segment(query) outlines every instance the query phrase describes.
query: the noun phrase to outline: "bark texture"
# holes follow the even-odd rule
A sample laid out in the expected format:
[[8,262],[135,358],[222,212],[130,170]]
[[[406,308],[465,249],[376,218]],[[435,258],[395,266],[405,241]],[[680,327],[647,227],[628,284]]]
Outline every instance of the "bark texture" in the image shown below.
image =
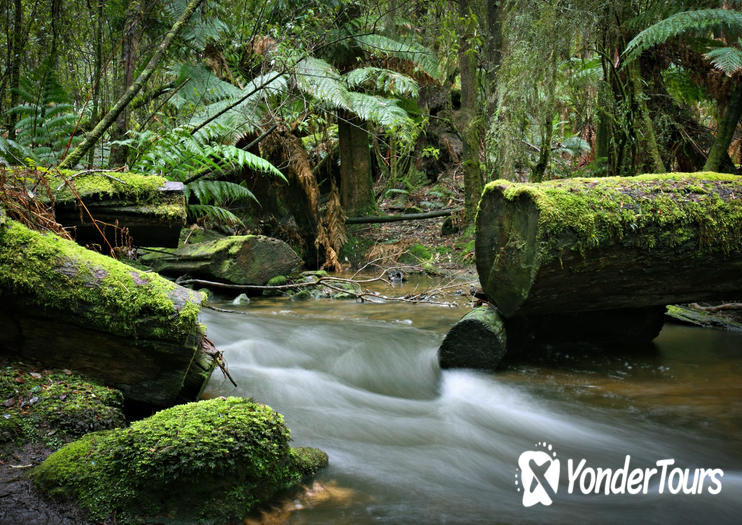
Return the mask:
[[625,178],[571,179],[534,184],[521,184],[500,180],[490,183],[484,191],[477,218],[476,251],[477,270],[484,292],[505,317],[656,306],[737,296],[742,285],[742,177],[704,172],[692,174],[645,175]]

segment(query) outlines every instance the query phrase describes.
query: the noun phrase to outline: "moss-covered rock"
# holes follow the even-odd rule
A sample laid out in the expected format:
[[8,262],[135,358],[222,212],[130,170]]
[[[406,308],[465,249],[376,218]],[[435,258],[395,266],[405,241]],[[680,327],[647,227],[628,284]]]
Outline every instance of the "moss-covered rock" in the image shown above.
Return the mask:
[[240,518],[280,493],[297,485],[304,477],[312,474],[327,463],[326,454],[312,449],[291,449],[289,432],[281,416],[269,407],[239,398],[219,398],[174,407],[160,412],[127,428],[89,434],[61,449],[32,471],[31,476],[37,486],[55,496],[73,499],[96,520],[116,513],[121,518],[132,520],[139,516],[167,515],[178,519],[193,520],[201,517],[229,519]]
[[258,235],[246,235],[244,236],[231,236],[204,242],[183,245],[170,253],[152,252],[142,257],[142,262],[163,273],[175,275],[188,274],[206,279],[237,284],[254,285],[263,285],[275,276],[288,274],[298,269],[302,263],[300,259],[288,245],[280,240]]
[[28,442],[39,442],[54,450],[64,443],[82,436],[87,432],[110,429],[123,426],[125,422],[122,410],[123,396],[120,391],[101,386],[79,376],[60,372],[32,372],[16,365],[6,365],[0,369],[0,450],[8,450]]

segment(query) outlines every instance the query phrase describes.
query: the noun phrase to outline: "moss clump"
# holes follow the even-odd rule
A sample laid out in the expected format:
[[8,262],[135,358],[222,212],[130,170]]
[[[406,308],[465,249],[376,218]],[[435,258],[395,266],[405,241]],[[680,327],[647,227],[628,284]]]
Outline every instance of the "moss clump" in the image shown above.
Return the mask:
[[286,284],[287,282],[287,277],[283,275],[277,275],[277,276],[270,278],[266,284],[268,286],[281,286]]
[[[89,250],[53,234],[33,231],[14,221],[8,220],[0,229],[0,289],[41,310],[62,313],[82,321],[86,326],[122,336],[168,338],[181,339],[195,329],[202,299],[201,294],[182,288],[154,273],[143,272],[111,258]],[[167,323],[153,323],[153,319],[167,320]]]
[[[96,172],[92,173],[84,173],[71,179],[71,181],[79,195],[86,200],[101,200],[114,198],[121,201],[133,203],[145,203],[158,198],[160,188],[167,182],[167,178],[151,175],[144,175],[128,172]],[[73,170],[41,170],[51,189],[55,192],[55,202],[62,203],[76,201],[76,197],[66,184],[62,186],[64,181],[63,177],[69,180],[77,172]],[[62,185],[60,191],[55,190]]]
[[127,428],[90,434],[62,448],[30,473],[38,487],[53,495],[73,499],[97,520],[116,512],[119,518],[135,520],[137,516],[151,516],[162,514],[185,520],[202,517],[230,519],[241,518],[282,491],[291,488],[326,464],[326,455],[310,449],[291,449],[288,444],[290,436],[281,416],[269,407],[239,398],[220,398],[172,407]]
[[523,197],[529,198],[538,211],[538,222],[542,261],[547,262],[566,250],[576,250],[582,253],[589,249],[619,243],[628,237],[633,246],[644,249],[650,249],[659,246],[670,248],[692,242],[699,253],[730,253],[739,250],[742,240],[742,200],[734,196],[742,194],[742,178],[732,175],[702,172],[694,173],[649,174],[632,177],[578,178],[551,181],[535,184],[525,184],[499,180],[489,183],[484,192],[501,191],[507,201],[514,202]]
[[410,246],[400,258],[401,262],[409,264],[419,264],[425,261],[429,261],[433,256],[432,252],[428,248],[421,244],[417,243]]
[[0,369],[0,402],[3,408],[0,412],[0,451],[29,442],[39,442],[54,450],[68,441],[78,438],[88,432],[116,428],[124,425],[125,421],[122,411],[123,396],[119,391],[98,385],[76,375],[45,371],[41,373],[25,371],[21,367],[8,365]]

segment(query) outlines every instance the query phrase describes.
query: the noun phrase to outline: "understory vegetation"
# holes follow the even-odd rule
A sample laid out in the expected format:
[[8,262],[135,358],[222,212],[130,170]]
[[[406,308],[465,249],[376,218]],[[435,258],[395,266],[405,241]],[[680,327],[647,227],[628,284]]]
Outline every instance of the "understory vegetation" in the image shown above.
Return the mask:
[[576,176],[607,176],[701,170],[736,172],[742,150],[736,129],[742,109],[742,14],[737,1],[560,1],[535,4],[518,0],[473,3],[462,0],[365,2],[354,0],[313,1],[125,0],[106,2],[12,0],[3,4],[0,37],[4,52],[0,72],[0,163],[55,169],[125,168],[185,183],[189,220],[228,233],[264,233],[289,241],[309,266],[340,270],[356,232],[346,229],[345,217],[452,210],[455,231],[466,231],[485,183],[499,178],[532,182]]

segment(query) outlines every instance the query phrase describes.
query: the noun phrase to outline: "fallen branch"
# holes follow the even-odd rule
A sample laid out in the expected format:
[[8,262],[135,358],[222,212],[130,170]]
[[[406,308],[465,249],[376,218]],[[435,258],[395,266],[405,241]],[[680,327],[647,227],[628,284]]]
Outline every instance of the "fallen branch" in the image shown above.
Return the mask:
[[222,351],[218,350],[210,339],[205,336],[202,337],[201,345],[204,352],[212,357],[221,370],[224,376],[232,383],[234,387],[238,386],[227,369],[226,361],[224,360]]
[[279,291],[303,289],[321,285],[334,291],[346,294],[362,301],[373,298],[383,301],[390,301],[433,304],[444,306],[455,307],[455,303],[435,301],[431,298],[446,290],[455,287],[460,287],[461,283],[448,284],[418,293],[408,294],[404,296],[389,296],[368,290],[354,291],[336,286],[331,283],[349,283],[357,285],[373,282],[383,282],[391,286],[390,280],[385,279],[386,269],[379,276],[368,279],[359,280],[329,276],[323,276],[313,281],[281,285],[243,285],[224,283],[199,279],[180,279],[175,282],[181,285],[193,284],[215,288],[243,291],[257,291],[272,290]]
[[716,312],[724,310],[742,310],[742,303],[727,303],[719,305],[711,306],[702,306],[697,303],[691,303],[689,306],[693,308],[702,310],[710,312]]
[[407,214],[380,216],[354,217],[350,217],[346,218],[346,224],[352,224],[381,223],[414,220],[419,220],[438,217],[448,216],[464,209],[463,207],[449,209],[439,210],[428,212]]

